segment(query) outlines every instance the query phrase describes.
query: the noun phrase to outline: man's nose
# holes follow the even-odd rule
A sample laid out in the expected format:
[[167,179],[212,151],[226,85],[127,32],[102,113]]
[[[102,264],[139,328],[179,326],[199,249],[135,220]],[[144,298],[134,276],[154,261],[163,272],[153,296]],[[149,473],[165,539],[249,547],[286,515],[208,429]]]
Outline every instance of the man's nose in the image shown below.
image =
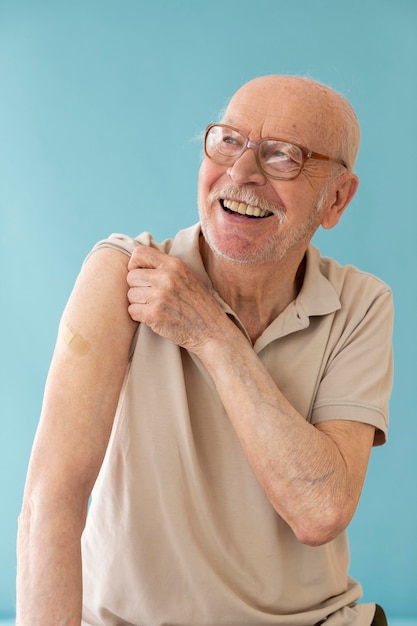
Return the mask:
[[256,159],[255,150],[251,148],[247,148],[239,158],[234,163],[234,164],[227,169],[227,173],[233,182],[237,184],[247,184],[262,185],[266,183],[266,177],[260,169]]

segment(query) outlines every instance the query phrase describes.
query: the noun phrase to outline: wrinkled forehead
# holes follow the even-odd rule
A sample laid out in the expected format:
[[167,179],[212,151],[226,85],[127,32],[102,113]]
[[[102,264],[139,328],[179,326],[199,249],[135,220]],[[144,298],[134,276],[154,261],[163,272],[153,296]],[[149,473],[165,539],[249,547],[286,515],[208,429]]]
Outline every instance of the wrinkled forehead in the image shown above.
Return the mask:
[[325,89],[321,90],[319,85],[289,80],[263,80],[246,84],[233,96],[226,110],[224,117],[224,122],[237,127],[250,136],[254,140],[267,136],[280,138],[299,143],[316,150],[326,149],[329,135],[329,126],[335,123],[335,107]]

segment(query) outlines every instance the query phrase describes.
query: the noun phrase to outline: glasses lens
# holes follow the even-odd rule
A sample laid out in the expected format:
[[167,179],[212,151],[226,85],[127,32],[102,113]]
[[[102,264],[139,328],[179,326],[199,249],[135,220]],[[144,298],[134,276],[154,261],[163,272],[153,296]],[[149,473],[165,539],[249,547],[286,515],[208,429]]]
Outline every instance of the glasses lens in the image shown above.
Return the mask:
[[296,177],[299,173],[302,167],[303,161],[303,154],[299,147],[289,143],[273,140],[260,141],[258,156],[261,166],[265,173],[269,176],[281,179],[290,179]]
[[246,142],[246,138],[236,130],[222,126],[213,126],[207,131],[205,142],[205,149],[206,153],[211,159],[220,164],[231,164],[241,155],[245,148]]
[[214,125],[209,127],[206,133],[204,147],[206,155],[212,160],[221,165],[232,165],[244,152],[247,147],[255,148],[258,165],[265,175],[272,178],[283,180],[287,180],[297,177],[302,168],[304,160],[303,152],[298,146],[282,141],[270,139],[265,139],[258,142],[249,142],[246,136],[233,128],[222,125]]

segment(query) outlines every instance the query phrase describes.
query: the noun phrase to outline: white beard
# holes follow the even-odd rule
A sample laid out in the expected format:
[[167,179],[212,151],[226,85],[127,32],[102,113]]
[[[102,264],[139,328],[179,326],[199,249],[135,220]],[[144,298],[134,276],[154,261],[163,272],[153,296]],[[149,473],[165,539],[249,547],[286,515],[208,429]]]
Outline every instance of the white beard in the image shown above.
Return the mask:
[[[213,252],[225,260],[237,264],[246,264],[265,263],[273,261],[280,261],[294,248],[301,246],[306,248],[321,222],[321,211],[326,201],[328,190],[326,185],[321,191],[312,209],[306,222],[295,230],[281,232],[279,226],[287,219],[285,209],[268,205],[269,210],[273,210],[275,216],[253,219],[263,219],[276,220],[278,215],[278,228],[264,244],[256,249],[250,248],[244,250],[234,251],[232,246],[226,247],[221,245],[211,227],[210,219],[202,216],[206,213],[200,209],[200,215],[202,232],[208,245]],[[207,203],[209,207],[218,198],[226,195],[222,189],[222,194],[219,192],[208,198]],[[261,203],[252,195],[249,200],[253,204],[264,207],[265,203]],[[239,193],[239,198],[243,195]]]

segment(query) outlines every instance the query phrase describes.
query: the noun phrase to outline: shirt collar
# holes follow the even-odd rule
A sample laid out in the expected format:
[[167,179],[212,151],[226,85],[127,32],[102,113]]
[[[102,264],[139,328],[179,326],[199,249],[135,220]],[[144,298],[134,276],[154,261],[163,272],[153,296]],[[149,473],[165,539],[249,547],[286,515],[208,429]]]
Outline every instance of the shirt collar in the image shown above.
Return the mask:
[[299,312],[307,316],[325,315],[336,311],[341,308],[341,304],[337,292],[332,284],[322,271],[322,259],[318,249],[310,243],[306,253],[306,269],[302,287],[295,301]]

